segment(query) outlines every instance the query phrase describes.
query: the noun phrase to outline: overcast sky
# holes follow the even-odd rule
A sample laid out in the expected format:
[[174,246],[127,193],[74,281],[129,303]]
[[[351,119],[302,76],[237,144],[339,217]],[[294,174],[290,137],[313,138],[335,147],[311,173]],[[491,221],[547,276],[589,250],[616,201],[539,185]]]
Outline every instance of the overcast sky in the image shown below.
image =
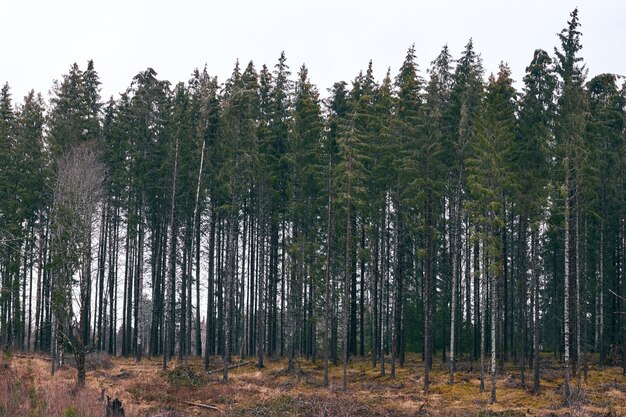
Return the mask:
[[542,48],[552,54],[557,41],[556,33],[564,27],[574,7],[579,6],[583,47],[582,54],[591,76],[604,72],[626,74],[626,0],[449,0],[415,1],[321,0],[310,1],[266,0],[0,0],[2,42],[0,66],[0,83],[9,82],[15,101],[20,101],[31,87],[46,97],[54,79],[60,79],[74,61],[84,69],[88,59],[93,59],[102,83],[102,96],[107,98],[126,89],[134,75],[148,67],[153,67],[161,78],[172,82],[187,81],[192,71],[207,64],[208,71],[222,82],[229,76],[237,58],[244,64],[253,59],[258,71],[263,63],[273,67],[283,49],[294,77],[302,63],[306,63],[311,78],[323,94],[335,81],[352,79],[372,58],[377,79],[381,79],[388,67],[396,74],[408,47],[414,42],[422,75],[446,42],[456,59],[471,36],[482,57],[487,74],[496,71],[501,60],[510,63],[515,81],[521,79],[535,49]]

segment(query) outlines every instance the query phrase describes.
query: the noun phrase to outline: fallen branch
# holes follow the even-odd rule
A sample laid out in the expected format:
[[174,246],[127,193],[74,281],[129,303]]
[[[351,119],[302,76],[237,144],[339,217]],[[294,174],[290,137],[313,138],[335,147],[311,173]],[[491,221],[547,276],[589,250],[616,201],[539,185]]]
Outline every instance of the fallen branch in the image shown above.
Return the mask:
[[47,361],[51,361],[52,360],[48,357],[42,356],[43,357],[33,355],[15,354],[13,356],[18,358],[33,359],[39,359]]
[[[238,367],[247,365],[251,362],[247,361],[245,362],[243,362],[235,364],[228,366],[228,369],[238,368]],[[211,371],[207,371],[206,374],[212,374],[220,372],[223,372],[223,368],[219,368]]]
[[186,401],[182,401],[182,403],[189,405],[198,407],[203,408],[219,411],[220,413],[224,413],[224,411],[217,407],[212,405],[199,403],[190,402]]

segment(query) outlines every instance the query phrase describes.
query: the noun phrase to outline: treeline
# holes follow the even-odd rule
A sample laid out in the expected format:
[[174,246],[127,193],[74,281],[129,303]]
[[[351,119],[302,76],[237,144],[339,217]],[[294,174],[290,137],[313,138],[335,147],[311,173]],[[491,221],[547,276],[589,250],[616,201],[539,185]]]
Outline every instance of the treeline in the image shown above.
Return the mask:
[[600,365],[626,356],[626,283],[626,89],[615,74],[601,74],[589,80],[582,59],[577,9],[559,35],[554,54],[536,50],[517,92],[506,63],[487,77],[471,39],[456,60],[446,46],[422,75],[412,46],[398,72],[375,80],[372,63],[350,83],[336,82],[322,101],[303,64],[293,77],[283,53],[274,68],[237,65],[223,85],[204,71],[194,71],[189,82],[171,85],[150,68],[136,75],[120,98],[101,102],[98,75],[91,60],[83,72],[76,63],[53,88],[49,104],[33,92],[15,106],[7,83],[0,95],[0,340],[5,346],[52,353],[53,369],[65,352],[73,352],[80,367],[90,349],[115,355],[163,357],[163,363],[203,355],[207,370],[214,355],[222,355],[225,381],[232,355],[254,357],[261,368],[265,357],[288,357],[290,370],[298,367],[298,361],[323,359],[328,384],[328,364],[343,361],[344,369],[350,356],[369,356],[382,375],[404,365],[406,351],[422,352],[425,390],[437,351],[449,363],[451,383],[458,358],[477,362],[484,390],[485,372],[491,371],[494,402],[496,374],[512,359],[525,379],[526,367],[534,368],[534,391],[539,392],[539,350],[554,352],[564,363],[566,395],[569,399],[570,368],[579,380],[586,375],[588,352],[598,352]]

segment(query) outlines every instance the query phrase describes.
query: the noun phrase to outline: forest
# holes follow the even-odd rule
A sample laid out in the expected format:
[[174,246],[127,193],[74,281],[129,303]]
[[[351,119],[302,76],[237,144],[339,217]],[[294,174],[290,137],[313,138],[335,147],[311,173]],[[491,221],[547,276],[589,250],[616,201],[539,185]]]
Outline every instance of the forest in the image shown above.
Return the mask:
[[429,393],[434,368],[445,369],[447,384],[459,383],[458,373],[471,368],[491,403],[498,402],[499,374],[515,371],[530,393],[542,391],[541,369],[546,360],[554,361],[563,380],[558,391],[567,405],[587,382],[589,368],[620,367],[626,375],[626,85],[622,76],[606,73],[588,77],[577,9],[555,38],[554,51],[535,50],[520,81],[515,82],[506,63],[488,74],[471,38],[456,58],[446,45],[425,70],[419,68],[414,45],[409,47],[398,71],[387,68],[383,79],[376,79],[372,62],[350,82],[338,81],[322,94],[310,80],[305,64],[292,73],[284,52],[273,66],[236,63],[230,77],[221,83],[206,67],[193,71],[188,82],[172,85],[151,68],[138,73],[118,98],[101,98],[99,77],[92,60],[83,69],[76,63],[52,86],[48,100],[33,90],[18,103],[6,82],[0,94],[0,345],[6,354],[42,354],[52,375],[72,360],[78,386],[85,385],[88,356],[100,352],[164,368],[195,361],[227,383],[235,365],[245,360],[259,369],[280,359],[294,376],[312,362],[323,367],[321,386],[351,391],[350,365],[357,362],[392,380],[411,361],[409,372],[419,376],[412,389]]

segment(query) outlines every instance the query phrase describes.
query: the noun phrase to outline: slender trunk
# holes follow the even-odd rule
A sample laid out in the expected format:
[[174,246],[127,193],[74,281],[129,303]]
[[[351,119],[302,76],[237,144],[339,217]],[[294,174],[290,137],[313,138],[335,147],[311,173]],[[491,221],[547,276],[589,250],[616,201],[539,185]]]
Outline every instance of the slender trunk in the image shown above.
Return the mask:
[[194,227],[193,229],[195,237],[195,256],[196,262],[195,269],[196,277],[195,281],[196,285],[196,311],[195,324],[196,336],[195,340],[196,346],[196,356],[202,356],[201,331],[200,318],[200,258],[201,252],[200,248],[201,238],[200,223],[201,217],[201,213],[199,209],[200,199],[200,193],[204,164],[204,158],[205,154],[206,140],[203,140],[202,144],[200,164],[198,172],[198,177],[194,208]]
[[[32,242],[30,245],[30,249],[29,260],[30,258],[29,267],[29,278],[28,315],[28,322],[27,326],[28,328],[28,332],[26,348],[27,351],[30,351],[31,347],[32,318],[32,297],[33,277],[34,255],[34,245]],[[31,236],[31,241],[35,240],[34,230],[31,225],[31,230],[30,234]],[[24,291],[25,294],[25,288]]]
[[380,348],[380,372],[381,376],[385,376],[385,327],[385,318],[387,311],[387,305],[385,302],[385,289],[388,285],[389,279],[387,264],[389,254],[388,245],[387,205],[387,198],[386,196],[382,216],[381,239],[381,251],[380,255],[381,271],[380,293],[379,298],[380,303],[379,312],[380,320],[379,324],[380,334],[379,338]]
[[398,301],[398,284],[400,277],[399,244],[399,240],[400,210],[399,203],[396,202],[395,227],[393,239],[394,239],[394,275],[393,280],[392,303],[392,347],[391,358],[390,377],[395,379],[396,362],[398,338],[398,308],[399,310]]
[[500,257],[497,274],[492,274],[491,285],[491,380],[492,384],[491,393],[491,399],[490,401],[492,404],[496,402],[496,374],[497,372],[496,367],[497,351],[496,349],[498,337],[497,333],[498,309],[498,281],[501,277],[502,267],[502,258],[500,253]]
[[533,226],[531,247],[532,255],[532,269],[534,293],[534,309],[533,332],[534,358],[534,364],[533,369],[534,373],[533,386],[533,391],[536,395],[540,393],[540,347],[539,343],[540,337],[540,329],[539,320],[540,316],[539,287],[538,256],[537,258],[537,246],[538,242],[536,226]]
[[[140,211],[140,216],[139,243],[138,252],[137,285],[136,296],[137,314],[135,319],[136,333],[136,361],[141,362],[143,350],[143,304],[143,280],[144,248],[144,234],[143,217]],[[142,194],[142,203],[141,207],[143,207],[143,202],[144,198]]]
[[580,323],[581,319],[580,308],[580,262],[579,213],[580,213],[579,204],[578,192],[577,190],[575,204],[575,280],[575,293],[576,337],[576,354],[577,390],[580,391],[581,385],[581,328]]
[[235,249],[236,251],[236,225],[237,217],[235,213],[236,202],[234,202],[228,222],[228,232],[226,248],[226,268],[224,276],[224,284],[226,292],[224,299],[224,341],[223,370],[223,382],[228,382],[229,375],[228,371],[231,359],[232,318],[232,309],[233,287],[236,276],[235,266],[236,258]]
[[41,311],[42,303],[42,285],[45,244],[46,244],[43,232],[43,227],[40,227],[39,232],[39,241],[37,265],[37,282],[35,316],[35,350],[43,350],[42,337],[42,331],[41,324],[43,316]]
[[564,282],[563,286],[564,290],[564,297],[563,301],[564,309],[564,318],[563,322],[564,330],[564,365],[565,379],[563,388],[564,392],[565,402],[569,404],[570,396],[570,346],[569,301],[569,258],[570,254],[569,243],[569,221],[570,211],[569,206],[570,202],[569,173],[569,161],[566,155],[565,162],[565,180],[564,189],[565,197],[564,220]]
[[210,354],[213,353],[214,333],[214,278],[214,260],[216,255],[215,250],[215,232],[216,218],[215,211],[213,207],[213,203],[211,200],[210,211],[210,223],[209,238],[207,286],[208,286],[207,305],[207,309],[205,323],[205,341],[204,364],[205,372],[209,369]]
[[423,281],[423,310],[424,332],[424,391],[428,391],[430,382],[429,378],[431,350],[431,301],[431,297],[432,253],[433,246],[432,225],[432,193],[429,189],[426,207],[425,219],[426,223],[426,241]]
[[332,230],[332,158],[330,156],[328,170],[328,186],[327,217],[326,243],[325,278],[324,313],[324,383],[325,388],[329,386],[329,357],[331,346],[330,334],[331,308],[331,262],[332,256],[331,254]]
[[228,371],[231,360],[231,343],[233,324],[232,310],[233,308],[234,288],[237,278],[237,247],[238,237],[237,233],[239,218],[239,204],[237,192],[239,183],[238,179],[239,171],[239,156],[237,155],[235,159],[234,173],[231,178],[231,204],[228,222],[228,226],[226,248],[226,261],[224,279],[224,284],[226,291],[224,302],[224,331],[223,382],[228,382]]
[[599,318],[597,334],[597,343],[599,351],[599,359],[600,369],[604,370],[604,361],[605,357],[604,346],[604,336],[603,332],[604,328],[604,242],[605,223],[604,216],[604,210],[602,210],[600,221],[600,241],[599,254],[600,256],[598,270],[598,306],[598,313]]
[[201,259],[201,241],[200,220],[200,213],[197,213],[196,224],[197,227],[195,231],[195,278],[196,300],[195,332],[195,355],[198,357],[202,357],[201,321],[200,314],[200,283],[201,273],[200,269]]
[[450,306],[451,304],[450,323],[450,356],[449,379],[449,384],[454,384],[455,356],[455,335],[457,296],[457,262],[458,258],[457,249],[458,229],[456,212],[458,208],[456,204],[456,194],[455,196],[455,203],[453,203],[452,224],[450,247],[451,253],[451,270],[452,280]]
[[177,182],[178,156],[179,143],[177,136],[175,144],[175,158],[172,179],[172,188],[170,212],[171,229],[170,242],[170,248],[169,279],[166,290],[167,295],[164,300],[170,299],[169,314],[163,314],[164,324],[163,365],[163,369],[167,369],[167,362],[171,353],[171,348],[174,344],[175,316],[175,292],[176,270],[177,240],[177,225],[176,204]]
[[[359,317],[360,315],[360,341],[360,356],[364,357],[365,353],[364,349],[365,335],[364,330],[365,320],[364,299],[365,277],[365,260],[364,256],[361,256],[360,265],[360,301],[359,299],[360,304],[359,308],[360,312]],[[362,224],[361,229],[361,240],[360,245],[361,253],[365,253],[365,226],[366,225]]]
[[585,255],[584,270],[584,276],[585,288],[583,291],[583,303],[584,309],[581,316],[584,317],[583,344],[584,348],[583,359],[583,369],[585,380],[585,385],[587,385],[587,373],[589,369],[588,365],[587,348],[589,344],[587,337],[587,324],[590,320],[587,316],[587,309],[589,297],[589,263],[587,255],[589,253],[588,244],[588,232],[587,219],[585,219],[585,233],[583,237],[583,241],[585,245],[583,251]]
[[[519,268],[520,270],[518,276],[521,276],[521,280],[520,285],[521,289],[520,306],[520,312],[522,327],[521,333],[522,335],[520,360],[521,358],[521,382],[523,386],[526,386],[526,378],[525,373],[526,357],[527,325],[527,318],[526,314],[527,306],[527,289],[526,285],[528,278],[526,264],[526,260],[528,252],[527,248],[526,223],[520,216],[519,223],[519,228],[518,237],[520,241],[519,245]],[[511,336],[511,344],[513,344],[515,339]],[[531,309],[532,307],[532,301],[533,297],[531,297]],[[513,326],[511,326],[513,331]]]
[[484,242],[483,241],[482,250],[482,257],[480,261],[481,267],[480,278],[481,286],[480,309],[480,325],[481,329],[480,334],[481,339],[480,342],[480,360],[481,364],[480,379],[480,391],[485,392],[485,325],[486,321],[487,287],[486,267],[485,262],[486,262]]
[[[352,239],[351,232],[351,204],[349,201],[347,205],[346,222],[346,239],[345,250],[346,248],[345,261],[344,292],[343,297],[343,376],[343,392],[347,391],[347,373],[348,351],[348,328],[349,316],[348,312],[349,306],[349,288],[351,273],[350,269],[351,265],[350,253],[351,239]],[[347,187],[351,187],[349,183]]]
[[373,310],[371,322],[372,368],[375,369],[377,365],[377,354],[379,345],[378,340],[379,333],[378,330],[378,319],[379,313],[378,304],[379,268],[379,250],[380,246],[379,237],[379,222],[376,222],[374,230],[373,245],[374,243],[373,254],[373,259],[371,265],[373,280],[373,286],[371,291],[372,303],[372,310]]
[[474,232],[476,237],[474,242],[473,255],[474,291],[474,306],[473,304],[474,312],[473,337],[474,341],[473,346],[473,354],[474,360],[478,360],[480,355],[480,323],[482,319],[480,308],[481,304],[480,299],[480,283],[481,285],[480,276],[481,276],[480,267],[479,238],[478,227],[477,224]]
[[263,203],[260,203],[260,209],[258,223],[259,230],[257,247],[260,252],[259,259],[257,264],[259,269],[258,278],[258,293],[257,322],[257,334],[256,338],[257,348],[257,356],[258,360],[257,365],[259,369],[264,367],[264,353],[265,331],[265,295],[264,291],[265,279],[265,247],[265,229],[266,223],[264,215],[264,207]]

